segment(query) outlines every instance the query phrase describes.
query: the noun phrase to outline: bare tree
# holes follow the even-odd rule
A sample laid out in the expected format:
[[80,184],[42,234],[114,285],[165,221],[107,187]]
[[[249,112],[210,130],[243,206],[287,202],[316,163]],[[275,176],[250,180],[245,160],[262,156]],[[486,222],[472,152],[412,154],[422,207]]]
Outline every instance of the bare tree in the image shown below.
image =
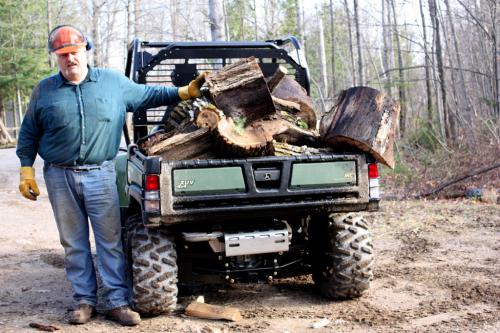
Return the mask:
[[419,0],[419,6],[422,24],[423,36],[423,41],[425,70],[426,102],[426,117],[428,125],[431,126],[433,125],[433,108],[432,95],[431,82],[430,69],[431,65],[429,53],[428,49],[427,32],[424,13],[423,8],[422,0]]
[[406,102],[405,81],[403,69],[404,66],[402,57],[399,31],[397,19],[397,13],[396,15],[394,0],[390,0],[390,4],[392,9],[392,15],[394,23],[393,27],[397,50],[398,72],[398,87],[400,108],[400,118],[399,123],[401,135],[404,135],[406,130],[406,123],[407,111]]
[[445,135],[449,143],[454,143],[456,135],[454,119],[450,115],[447,99],[446,84],[443,61],[442,48],[440,36],[440,22],[437,13],[436,0],[429,0],[429,8],[431,23],[434,33],[434,38],[436,57],[439,79],[441,95],[441,100],[444,119]]
[[142,27],[140,22],[141,20],[141,0],[134,0],[134,21],[135,19],[134,26],[134,35],[135,37],[144,38],[144,36],[142,36]]
[[209,21],[212,41],[221,41],[226,39],[225,32],[225,20],[223,10],[223,5],[222,0],[209,0],[208,5],[209,3]]
[[390,17],[390,10],[387,9],[386,4],[386,0],[382,0],[381,4],[382,6],[382,38],[383,42],[382,57],[382,65],[384,73],[385,78],[384,79],[385,85],[385,89],[388,94],[391,95],[391,78],[389,62],[389,55],[390,51],[389,49],[390,31],[389,27],[390,23],[386,21],[386,11],[389,19]]
[[357,55],[358,71],[359,85],[363,85],[364,83],[363,66],[363,58],[361,48],[361,41],[359,25],[358,3],[358,1],[357,0],[353,0],[354,8],[354,20],[356,36],[357,51]]
[[296,0],[296,17],[298,36],[303,48],[305,48],[305,34],[304,30],[305,30],[304,24],[303,5],[301,0]]
[[356,80],[355,69],[354,60],[353,47],[352,34],[351,21],[348,3],[347,0],[344,0],[344,7],[346,15],[347,26],[348,30],[349,42],[348,40],[349,47],[349,51],[351,63],[352,84],[352,85],[356,85]]
[[333,0],[329,0],[329,15],[330,21],[331,43],[331,60],[332,86],[331,93],[332,97],[335,94],[336,90],[337,79],[336,76],[336,44],[335,34],[334,15]]
[[[327,69],[326,56],[326,52],[324,38],[324,32],[323,21],[321,17],[320,12],[317,10],[319,18],[318,21],[318,29],[319,39],[320,71],[321,83],[323,94],[325,97],[328,93]],[[324,113],[327,110],[323,110]]]

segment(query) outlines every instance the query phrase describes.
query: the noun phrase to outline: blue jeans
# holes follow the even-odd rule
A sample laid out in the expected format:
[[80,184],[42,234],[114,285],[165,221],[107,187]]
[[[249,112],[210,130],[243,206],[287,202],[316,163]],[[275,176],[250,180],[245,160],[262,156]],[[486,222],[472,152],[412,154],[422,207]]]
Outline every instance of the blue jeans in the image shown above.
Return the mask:
[[97,302],[97,287],[96,274],[91,254],[91,248],[89,238],[89,220],[94,233],[96,248],[96,261],[103,284],[104,290],[104,309],[111,309],[127,305],[129,294],[125,274],[125,260],[121,240],[121,228],[119,204],[114,166],[111,161],[105,161],[100,168],[86,171],[81,171],[60,167],[45,163],[44,168],[44,178],[57,225],[61,243],[65,251],[65,265],[67,276],[73,288],[75,301],[79,304],[85,303],[96,306]]

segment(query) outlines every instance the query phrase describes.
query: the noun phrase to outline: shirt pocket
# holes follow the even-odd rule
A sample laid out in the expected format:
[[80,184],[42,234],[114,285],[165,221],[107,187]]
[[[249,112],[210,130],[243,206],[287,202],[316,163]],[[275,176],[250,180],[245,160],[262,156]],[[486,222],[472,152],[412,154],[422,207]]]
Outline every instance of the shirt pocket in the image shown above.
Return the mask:
[[58,103],[47,106],[43,109],[42,118],[44,122],[45,127],[50,130],[54,130],[62,128],[67,126],[69,122],[68,111],[63,103]]
[[103,122],[110,122],[114,120],[114,116],[112,107],[111,102],[111,100],[107,98],[96,98],[94,102],[95,104],[95,110],[97,117],[96,117],[98,121]]

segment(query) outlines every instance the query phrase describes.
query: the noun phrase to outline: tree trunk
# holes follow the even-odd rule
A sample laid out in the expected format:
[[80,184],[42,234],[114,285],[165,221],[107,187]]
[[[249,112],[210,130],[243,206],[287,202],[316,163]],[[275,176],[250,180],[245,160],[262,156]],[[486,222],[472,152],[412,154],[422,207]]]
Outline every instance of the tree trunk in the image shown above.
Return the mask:
[[394,23],[394,32],[397,50],[398,70],[398,81],[399,102],[401,110],[400,111],[400,116],[399,123],[401,136],[404,136],[406,129],[406,118],[407,114],[406,101],[406,96],[404,84],[405,80],[403,70],[403,62],[398,28],[397,17],[395,10],[394,0],[390,0],[392,11]]
[[351,19],[350,17],[349,8],[347,0],[344,0],[344,4],[346,15],[348,32],[349,40],[349,51],[351,63],[352,84],[354,87],[356,84],[355,66],[354,63],[353,45],[352,36]]
[[4,115],[3,100],[2,96],[0,96],[0,144],[12,143],[14,141],[8,132],[4,124],[4,119],[5,119]]
[[[324,28],[322,19],[318,10],[317,13],[318,17],[319,49],[319,61],[320,69],[321,87],[323,90],[323,96],[327,96],[328,94],[327,68],[326,59],[326,52],[324,38]],[[323,113],[327,111],[323,110]]]
[[330,26],[331,34],[331,61],[332,61],[331,65],[332,81],[331,79],[332,85],[331,94],[328,95],[330,96],[334,96],[335,94],[337,82],[335,81],[337,80],[336,75],[336,42],[335,38],[334,17],[333,4],[333,0],[330,0],[329,3]]
[[492,51],[493,69],[494,75],[493,79],[494,83],[494,99],[496,104],[497,130],[497,138],[500,138],[500,75],[500,57],[498,49],[497,28],[496,24],[497,18],[497,8],[498,4],[495,0],[489,3],[494,7],[492,9],[490,6],[490,14],[492,17],[492,30],[491,34],[492,40]]
[[[472,124],[472,116],[471,112],[475,113],[473,103],[471,102],[463,72],[463,64],[454,25],[454,21],[452,17],[452,14],[450,5],[449,0],[445,0],[445,4],[447,9],[447,14],[451,31],[457,65],[460,83],[459,84],[460,93],[465,101],[466,106],[465,111],[465,119],[467,124]],[[472,137],[475,142],[475,135],[474,131],[470,131]]]
[[357,0],[353,0],[354,6],[354,19],[356,35],[356,39],[358,58],[357,57],[358,67],[358,85],[364,85],[363,64],[363,58],[361,48],[361,41],[359,25],[358,3],[358,1]]
[[305,39],[305,35],[304,31],[305,31],[304,25],[303,8],[302,2],[301,0],[297,0],[296,6],[296,18],[298,33],[298,37],[303,49],[305,49],[306,44]]
[[388,41],[390,38],[390,30],[388,26],[390,24],[386,20],[386,10],[388,16],[390,12],[386,7],[386,0],[382,0],[382,33],[383,41],[382,60],[382,64],[385,78],[384,79],[385,84],[384,85],[386,93],[390,96],[391,94],[391,81],[389,61],[389,53],[390,51],[388,45]]
[[253,0],[253,7],[254,31],[254,39],[256,42],[259,38],[258,29],[258,22],[257,11],[257,7],[256,0]]
[[225,20],[223,12],[223,4],[222,0],[208,0],[209,8],[209,21],[212,41],[222,41],[226,40],[225,32],[225,24],[224,20]]
[[447,103],[446,80],[444,74],[444,70],[442,53],[440,35],[439,20],[437,15],[437,11],[436,4],[435,0],[429,0],[429,8],[432,25],[434,31],[435,39],[435,48],[437,63],[441,92],[442,107],[444,119],[445,134],[447,141],[451,143],[455,141],[455,127],[454,120],[450,116],[448,107]]
[[431,64],[428,50],[427,45],[428,47],[427,36],[427,30],[425,20],[425,16],[424,14],[422,0],[419,0],[419,5],[421,18],[422,22],[423,32],[423,42],[424,52],[425,72],[426,94],[426,108],[427,110],[426,115],[426,119],[428,124],[432,129],[433,125],[433,108],[431,83],[430,68]]
[[366,87],[353,87],[341,93],[333,109],[322,118],[320,124],[320,138],[326,143],[334,148],[349,147],[354,147],[371,154],[380,162],[392,168],[394,167],[393,147],[395,134],[399,113],[399,106],[389,97],[377,90]]
[[141,0],[134,0],[134,21],[135,19],[134,26],[134,36],[140,38],[144,38],[144,36],[142,36],[142,29],[141,23],[140,23],[142,19],[141,16]]
[[267,85],[261,70],[255,58],[251,58],[243,59],[208,75],[206,81],[215,102],[218,108],[223,111],[225,115],[232,118],[236,121],[244,124],[248,124],[267,115],[275,113],[275,108]]
[[[52,0],[46,0],[46,6],[47,26],[47,34],[48,36],[52,29],[52,28],[51,1]],[[52,68],[54,66],[53,61],[53,59],[50,53],[48,55],[48,63],[50,68]]]
[[178,0],[170,0],[170,25],[172,33],[172,40],[178,40],[178,34],[177,30],[178,22],[177,22],[179,14],[178,11]]

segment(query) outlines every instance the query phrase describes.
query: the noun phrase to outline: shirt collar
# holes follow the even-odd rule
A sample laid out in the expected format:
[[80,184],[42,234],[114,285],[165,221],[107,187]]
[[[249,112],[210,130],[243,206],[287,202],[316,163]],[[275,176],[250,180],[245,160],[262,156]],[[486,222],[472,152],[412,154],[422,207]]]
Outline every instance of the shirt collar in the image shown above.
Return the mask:
[[[88,68],[88,72],[85,78],[80,84],[84,83],[88,81],[93,82],[97,82],[97,73],[95,69],[93,67],[87,66]],[[66,78],[63,76],[61,72],[60,71],[56,77],[56,84],[57,88],[61,87],[64,84],[68,82]]]

